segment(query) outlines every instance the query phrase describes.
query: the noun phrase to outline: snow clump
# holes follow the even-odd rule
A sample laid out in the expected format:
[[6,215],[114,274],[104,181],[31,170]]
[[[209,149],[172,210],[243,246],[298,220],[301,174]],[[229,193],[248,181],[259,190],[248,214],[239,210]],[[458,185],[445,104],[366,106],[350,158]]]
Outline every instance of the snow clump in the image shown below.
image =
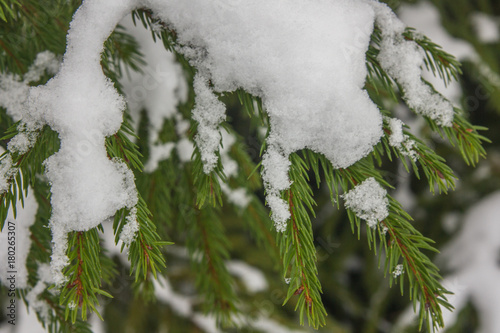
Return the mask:
[[376,227],[377,223],[385,219],[389,214],[387,206],[388,206],[387,191],[372,177],[367,179],[342,196],[345,201],[345,207],[351,210],[360,218],[366,220],[369,227],[374,228]]

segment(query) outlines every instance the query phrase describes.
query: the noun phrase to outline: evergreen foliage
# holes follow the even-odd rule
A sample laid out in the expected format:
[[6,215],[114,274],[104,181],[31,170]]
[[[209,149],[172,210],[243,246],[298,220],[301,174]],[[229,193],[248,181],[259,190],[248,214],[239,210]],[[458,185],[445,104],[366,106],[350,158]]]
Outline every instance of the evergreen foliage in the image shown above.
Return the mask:
[[[220,327],[242,326],[242,331],[250,328],[237,320],[250,309],[259,313],[258,304],[247,299],[225,263],[236,254],[254,264],[261,260],[267,265],[280,268],[271,275],[275,281],[280,276],[290,283],[281,300],[297,311],[300,324],[308,323],[312,328],[342,329],[336,318],[328,318],[323,295],[321,264],[316,234],[320,231],[317,222],[318,207],[325,207],[320,191],[326,187],[337,215],[343,216],[342,195],[372,176],[386,189],[394,189],[389,171],[394,163],[402,163],[407,172],[426,179],[431,192],[447,193],[454,188],[457,177],[441,152],[432,148],[427,139],[406,126],[403,133],[415,142],[414,149],[418,158],[413,160],[389,144],[391,108],[404,99],[401,87],[382,68],[376,59],[380,48],[380,31],[375,28],[367,55],[368,75],[365,88],[384,115],[384,135],[371,154],[348,168],[334,169],[324,155],[308,150],[292,154],[289,175],[292,186],[280,195],[289,205],[291,216],[285,233],[276,233],[262,198],[262,183],[259,176],[260,158],[266,147],[264,139],[257,135],[258,128],[265,127],[269,135],[269,121],[258,98],[242,90],[219,97],[228,107],[238,109],[219,129],[236,135],[237,140],[228,153],[239,165],[239,175],[230,178],[226,176],[220,159],[214,171],[205,175],[200,150],[196,146],[190,162],[184,164],[177,153],[160,163],[158,169],[150,173],[143,172],[143,164],[150,155],[148,142],[149,120],[143,111],[136,133],[127,110],[121,129],[105,141],[109,158],[122,160],[134,171],[139,197],[137,208],[138,235],[127,249],[123,244],[121,250],[128,255],[129,265],[113,260],[101,247],[102,226],[83,232],[73,232],[68,236],[70,264],[64,270],[67,281],[57,295],[46,289],[40,298],[50,309],[48,318],[38,315],[50,332],[91,332],[86,318],[92,312],[107,320],[113,320],[113,309],[107,309],[113,297],[133,297],[113,294],[112,290],[120,268],[126,267],[133,278],[127,287],[136,291],[134,306],[151,304],[155,299],[154,280],[168,273],[174,283],[185,278],[196,287],[197,303],[203,312],[214,315]],[[367,240],[368,248],[378,256],[377,263],[389,279],[388,286],[399,283],[399,291],[409,296],[419,317],[419,329],[425,326],[429,333],[443,326],[441,308],[451,308],[447,300],[448,290],[442,286],[440,272],[426,253],[437,252],[433,240],[417,230],[412,218],[391,195],[387,195],[389,215],[374,228],[368,228],[351,209],[345,210],[352,234]],[[0,0],[0,73],[24,74],[40,51],[49,50],[60,56],[64,53],[66,33],[71,17],[81,1]],[[31,229],[32,243],[27,263],[30,289],[40,281],[37,271],[40,265],[50,261],[50,232],[47,228],[50,216],[50,193],[44,177],[44,160],[60,149],[57,134],[46,125],[34,134],[37,143],[25,154],[10,154],[17,171],[10,176],[9,190],[0,195],[0,223],[2,228],[10,208],[15,212],[17,199],[22,203],[30,185],[40,205],[35,224]],[[433,119],[426,118],[426,128],[448,142],[468,165],[475,166],[486,154],[483,144],[490,141],[481,133],[486,127],[472,125],[464,111],[456,108],[452,127],[439,127]],[[118,27],[105,44],[101,62],[103,71],[121,92],[119,80],[128,71],[141,71],[144,60],[137,43],[124,29]],[[462,74],[461,64],[438,45],[408,27],[403,37],[415,41],[426,55],[425,66],[446,83],[459,79]],[[176,33],[165,26],[158,33],[158,22],[148,9],[139,9],[133,13],[135,22],[151,29],[152,37],[163,42],[166,49],[174,53],[190,85],[196,72],[176,49]],[[221,183],[233,188],[245,188],[251,199],[245,211],[231,203],[223,192]],[[9,119],[5,110],[0,109],[0,132],[5,133],[1,140],[3,146],[23,128]],[[190,115],[194,102],[194,91],[190,88],[188,100],[177,108],[190,125],[189,136],[192,141],[197,131],[197,124]],[[179,141],[174,119],[166,119],[160,134],[160,142]],[[122,209],[114,216],[113,227],[116,245],[131,209]],[[191,270],[169,251],[170,240],[186,248]],[[238,247],[239,236],[245,239],[240,244],[252,244],[261,258],[253,258]],[[183,273],[182,278],[169,271],[170,259]],[[338,229],[338,223],[333,220],[321,231]],[[348,302],[347,291],[337,290],[341,300]],[[403,266],[403,274],[395,277],[398,264]],[[247,135],[258,138],[249,144],[244,142]],[[34,85],[45,83],[50,77],[46,75]],[[19,294],[28,303],[25,290]],[[155,329],[159,327],[161,319],[156,318]],[[284,291],[283,283],[274,287]]]

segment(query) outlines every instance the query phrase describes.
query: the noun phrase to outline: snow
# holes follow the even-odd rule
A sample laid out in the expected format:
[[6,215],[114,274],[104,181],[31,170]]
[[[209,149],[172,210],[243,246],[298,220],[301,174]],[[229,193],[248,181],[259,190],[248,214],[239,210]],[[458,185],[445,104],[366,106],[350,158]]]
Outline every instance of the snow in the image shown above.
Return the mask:
[[206,174],[209,174],[216,166],[218,159],[215,151],[218,151],[221,140],[221,135],[219,131],[219,124],[225,120],[225,106],[218,98],[210,87],[208,78],[198,73],[194,78],[194,83],[193,83],[195,95],[195,106],[192,112],[192,118],[198,122],[197,134],[195,140],[198,146],[204,166],[203,169]]
[[452,104],[440,95],[433,92],[431,88],[422,81],[422,71],[425,55],[423,50],[413,41],[406,40],[402,35],[406,27],[386,5],[380,3],[372,2],[377,13],[376,25],[381,29],[381,38],[380,52],[377,58],[385,71],[400,84],[403,90],[404,98],[409,107],[416,112],[432,119],[439,125],[448,127],[452,125],[454,113]]
[[[238,87],[262,98],[263,104],[270,116],[272,141],[264,159],[276,166],[267,156],[281,156],[280,160],[287,160],[289,154],[300,149],[309,148],[324,154],[338,167],[345,167],[367,155],[382,135],[380,114],[363,89],[366,73],[365,56],[374,19],[372,8],[363,1],[346,1],[306,3],[298,0],[290,1],[285,8],[279,1],[256,1],[233,4],[229,1],[217,1],[217,7],[211,2],[197,0],[177,3],[149,1],[158,16],[175,28],[180,43],[186,46],[179,49],[198,69],[198,77],[195,81],[195,88],[204,99],[197,102],[196,118],[200,123],[197,143],[205,163],[205,172],[211,171],[217,158],[214,153],[218,148],[220,139],[217,128],[218,123],[224,119],[224,110],[211,92],[235,91]],[[272,187],[273,180],[265,175],[274,172],[264,165],[264,179],[267,185],[268,199],[277,225],[285,226],[287,215],[277,192],[289,186]],[[215,105],[216,111],[203,109],[204,103]],[[280,179],[287,178],[287,168],[281,168]],[[345,56],[344,50],[349,50],[349,57]],[[200,112],[211,114],[201,116]],[[223,17],[224,25],[219,24]],[[208,79],[213,86],[208,86]]]
[[391,132],[389,139],[389,144],[393,147],[397,148],[400,153],[405,156],[409,156],[413,161],[417,160],[418,156],[417,152],[413,148],[416,143],[415,141],[410,139],[408,135],[404,134],[403,129],[404,123],[400,119],[394,118],[388,118],[389,128]]
[[161,161],[169,159],[171,155],[172,150],[177,146],[172,142],[168,142],[164,144],[150,145],[149,158],[147,162],[144,166],[144,171],[150,173],[155,171],[158,167]]
[[191,157],[194,151],[194,146],[192,142],[188,139],[186,138],[181,138],[183,139],[179,140],[176,146],[177,153],[179,158],[181,162],[186,163],[190,161],[191,161]]
[[476,12],[471,15],[470,19],[477,36],[479,40],[483,43],[497,43],[500,39],[499,22],[498,18],[493,17],[484,13]]
[[229,272],[233,275],[237,276],[244,284],[249,293],[255,293],[267,290],[269,286],[265,277],[263,273],[259,270],[253,267],[242,261],[232,260],[225,263]]
[[120,239],[126,246],[130,246],[131,244],[134,240],[139,230],[139,224],[137,220],[137,210],[134,206],[126,218],[126,222],[120,234]]
[[[369,34],[356,38],[356,28],[365,31],[370,30],[373,22],[373,13],[370,7],[361,1],[318,2],[313,5],[294,0],[284,7],[278,2],[260,1],[241,3],[237,6],[215,6],[205,1],[191,1],[175,6],[168,4],[158,11],[158,16],[175,26],[181,44],[197,46],[190,49],[181,49],[205,76],[209,76],[215,91],[232,91],[239,87],[261,97],[265,108],[270,113],[272,130],[278,144],[288,153],[307,147],[324,153],[337,165],[349,165],[368,153],[381,136],[379,112],[362,89],[366,73],[364,54],[368,46]],[[341,46],[353,46],[356,51],[348,57],[344,56]],[[206,143],[218,140],[218,136],[211,132],[206,136]],[[355,141],[349,134],[355,131],[360,134]],[[224,26],[220,26],[220,16],[225,18]],[[331,75],[335,75],[339,80],[330,80]],[[355,38],[359,45],[352,45]],[[353,29],[344,29],[346,25]],[[325,140],[331,144],[324,145]]]
[[22,117],[22,107],[27,98],[29,89],[29,84],[37,81],[41,79],[42,75],[46,72],[50,75],[57,73],[59,66],[59,61],[54,54],[49,51],[44,51],[36,55],[34,62],[22,78],[18,75],[12,74],[10,73],[0,74],[0,106],[6,109],[8,116],[12,118],[15,122],[19,121]]
[[[45,123],[60,134],[61,149],[45,161],[48,179],[51,185],[51,195],[52,215],[50,223],[53,236],[52,268],[58,284],[65,281],[60,270],[68,263],[65,253],[66,249],[66,233],[73,230],[82,231],[91,229],[113,215],[116,210],[125,207],[133,208],[137,201],[137,197],[133,174],[123,163],[108,158],[104,143],[105,137],[114,134],[120,127],[122,120],[122,112],[125,107],[124,99],[117,93],[111,81],[103,75],[100,65],[100,56],[105,40],[113,30],[117,22],[134,8],[134,2],[113,0],[102,3],[95,1],[86,1],[74,15],[67,38],[68,42],[67,48],[60,71],[45,85],[30,88],[27,99],[22,108],[22,122],[27,133],[34,132]],[[9,143],[9,151],[27,151],[26,141],[20,136]],[[41,58],[35,62],[46,63],[47,59]]]
[[282,333],[304,333],[307,331],[301,330],[294,330],[284,326],[268,318],[262,317],[257,318],[252,324],[252,327],[259,330],[263,332]]
[[251,197],[248,194],[245,188],[241,188],[233,189],[231,188],[226,184],[222,182],[221,181],[220,186],[222,191],[226,196],[228,201],[232,204],[242,209],[243,209],[247,208],[251,201]]
[[39,296],[54,282],[51,270],[51,267],[47,264],[40,263],[37,270],[38,277],[38,281],[34,287],[30,289],[25,298],[28,303],[30,308],[39,314],[44,321],[50,321],[49,313],[51,310],[49,305],[44,301],[39,299]]
[[395,268],[393,272],[392,273],[393,277],[395,278],[399,276],[404,272],[403,267],[403,265],[402,264],[398,264]]
[[[170,306],[177,315],[188,318],[194,322],[203,332],[222,332],[217,327],[215,317],[205,315],[195,311],[195,306],[198,302],[196,297],[190,297],[177,293],[173,290],[168,278],[162,276],[158,276],[158,280],[152,280],[155,288],[155,295],[159,301]],[[266,290],[268,286],[261,272],[252,267],[237,261],[231,261],[227,263],[230,272],[237,275],[242,278],[247,287],[250,292],[256,292]],[[262,315],[255,319],[244,316],[238,319],[259,329],[272,328],[272,332],[300,332],[290,330],[271,319]],[[250,275],[245,277],[246,273]]]
[[[464,40],[452,37],[444,28],[441,24],[441,19],[438,9],[428,1],[422,1],[415,4],[403,4],[399,7],[398,14],[401,20],[409,26],[417,29],[443,48],[447,52],[453,55],[460,61],[477,59],[476,52],[471,44]],[[459,82],[451,81],[446,86],[442,79],[433,75],[432,71],[425,69],[423,75],[424,79],[430,82],[436,90],[443,94],[445,97],[456,105],[459,105],[462,94],[462,90]]]
[[[236,137],[232,134],[222,130],[221,134],[222,140],[222,144],[219,150],[221,162],[223,167],[224,172],[227,178],[236,177],[238,174],[238,166],[237,162],[232,159],[229,154],[232,147],[236,141]],[[249,204],[251,202],[251,198],[248,194],[246,188],[239,188],[233,189],[223,182],[220,182],[221,190],[226,196],[228,201],[241,209],[245,209]]]
[[232,147],[236,142],[236,137],[232,134],[231,134],[226,131],[221,131],[222,139],[222,145],[219,150],[221,161],[226,177],[230,177],[237,176],[238,172],[238,164],[228,155]]
[[[10,154],[6,154],[0,161],[0,193],[2,193],[6,191],[10,188],[10,181],[13,176],[17,173],[17,168],[14,168],[12,158]],[[0,152],[1,153],[3,153],[3,147]]]
[[345,201],[345,207],[351,210],[360,218],[366,221],[369,227],[373,228],[376,227],[377,223],[385,219],[389,215],[387,206],[388,206],[387,192],[372,176],[361,183],[342,196]]

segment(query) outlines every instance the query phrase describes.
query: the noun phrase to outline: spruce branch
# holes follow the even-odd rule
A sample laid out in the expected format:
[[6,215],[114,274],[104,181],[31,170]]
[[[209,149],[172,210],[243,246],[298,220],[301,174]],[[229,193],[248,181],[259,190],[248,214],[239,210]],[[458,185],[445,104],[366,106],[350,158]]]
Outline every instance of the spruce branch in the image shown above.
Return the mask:
[[[59,140],[56,133],[46,126],[37,132],[29,132],[25,134],[32,137],[36,141],[34,145],[25,152],[21,154],[7,151],[0,156],[0,161],[4,159],[12,159],[12,167],[6,171],[5,175],[8,183],[10,183],[10,187],[6,192],[0,193],[0,231],[3,227],[3,224],[7,216],[9,209],[11,206],[15,217],[17,212],[16,205],[18,199],[24,206],[24,198],[27,196],[28,186],[35,187],[36,176],[42,174],[44,169],[43,162],[59,148]],[[15,123],[0,140],[9,140],[20,132],[18,128],[23,125]]]
[[314,244],[310,216],[314,214],[315,201],[312,197],[312,191],[308,184],[307,163],[297,154],[292,154],[290,158],[292,163],[289,174],[292,184],[282,197],[288,202],[291,217],[285,232],[277,234],[279,248],[283,264],[284,279],[288,274],[290,281],[288,291],[284,303],[288,302],[293,296],[298,296],[296,307],[300,313],[300,323],[304,324],[304,318],[307,317],[309,325],[317,329],[325,324],[326,311],[321,300],[322,289],[317,275],[316,258],[316,250]]
[[440,127],[431,121],[428,121],[430,127],[444,138],[447,138],[450,143],[458,148],[462,157],[467,164],[468,165],[474,166],[479,162],[479,158],[486,158],[486,152],[482,144],[483,142],[492,143],[489,139],[484,136],[479,134],[478,131],[487,131],[486,127],[472,125],[465,117],[463,117],[459,109],[455,109],[455,118],[452,127]]
[[[445,295],[450,293],[439,283],[441,279],[437,268],[421,250],[438,251],[429,244],[433,241],[424,237],[409,223],[412,219],[392,197],[388,196],[389,202],[389,216],[377,226],[377,233],[373,230],[369,232],[367,237],[370,247],[377,248],[377,236],[381,243],[385,241],[387,231],[390,236],[388,247],[384,246],[386,257],[385,273],[391,274],[396,268],[401,257],[410,286],[409,294],[415,305],[419,302],[421,306],[419,310],[421,327],[424,319],[433,330],[443,326],[443,322],[440,305],[450,308]],[[343,177],[347,177],[351,186],[359,183],[368,177],[375,177],[383,185],[388,186],[385,182],[381,181],[380,176],[374,167],[361,161],[342,171]],[[359,238],[361,226],[359,218],[352,212],[348,211],[352,227],[357,229]],[[345,181],[339,184],[346,192]],[[401,286],[403,292],[403,278],[400,278]]]
[[398,85],[385,71],[380,64],[377,58],[380,51],[381,39],[381,33],[380,29],[375,28],[371,36],[371,42],[366,53],[366,65],[368,73],[366,79],[365,87],[368,91],[373,92],[370,97],[384,97],[389,98],[397,102],[399,100],[397,91],[401,91],[401,89]]
[[434,43],[427,37],[419,33],[414,28],[407,28],[403,35],[408,40],[414,41],[425,51],[425,64],[427,69],[431,71],[436,77],[436,73],[441,78],[446,85],[453,81],[458,81],[459,77],[462,73],[460,62],[452,55],[444,51],[441,46]]
[[0,19],[1,19],[7,22],[9,20],[7,19],[15,18],[15,7],[20,6],[20,3],[16,0],[9,0],[11,1],[4,0],[0,0]]
[[384,135],[381,139],[381,142],[376,146],[372,155],[378,161],[380,166],[382,164],[381,157],[385,154],[392,161],[392,154],[404,165],[407,172],[411,172],[407,163],[410,163],[413,171],[418,179],[421,179],[419,170],[422,170],[429,184],[430,191],[434,193],[436,186],[440,193],[442,192],[447,193],[449,188],[454,189],[456,177],[451,169],[445,162],[444,158],[435,153],[436,152],[405,128],[403,131],[403,135],[412,142],[412,146],[408,149],[415,154],[415,158],[407,158],[398,148],[394,147],[389,144],[389,138],[392,133],[386,117],[384,121]]
[[72,323],[74,324],[80,310],[82,320],[86,320],[88,311],[93,312],[102,320],[102,317],[97,310],[98,302],[97,295],[101,295],[112,298],[110,294],[100,288],[102,279],[101,272],[101,264],[99,258],[99,251],[100,249],[98,232],[96,228],[83,232],[72,232],[68,238],[68,256],[70,263],[62,272],[68,279],[67,283],[62,287],[60,295],[60,305],[64,306],[65,310],[65,319],[71,318]]
[[200,210],[207,202],[214,207],[218,204],[222,206],[222,193],[219,182],[219,179],[226,183],[226,177],[224,173],[220,158],[219,152],[216,152],[218,159],[217,165],[211,173],[206,175],[203,171],[203,162],[198,148],[196,145],[192,158],[194,181],[193,179],[194,185],[197,189],[196,205]]
[[[422,251],[427,250],[437,252],[435,248],[430,245],[433,241],[422,236],[411,224],[412,219],[403,209],[400,204],[387,194],[389,202],[388,209],[389,215],[374,228],[367,228],[367,239],[369,247],[381,256],[385,254],[385,275],[390,274],[390,286],[394,279],[393,273],[402,260],[405,274],[400,275],[399,280],[402,294],[406,275],[410,285],[409,294],[415,305],[419,302],[420,327],[424,320],[433,330],[443,326],[441,307],[451,308],[446,299],[446,295],[450,293],[438,282],[441,280],[438,269]],[[349,168],[334,170],[324,156],[313,152],[309,152],[304,155],[308,165],[312,167],[316,177],[320,176],[318,165],[322,165],[325,179],[329,182],[332,200],[337,203],[341,192],[345,193],[368,178],[373,177],[384,187],[390,187],[378,171],[370,158],[366,158],[356,163]],[[360,218],[351,210],[347,209],[352,231],[360,239],[362,226]]]
[[[166,245],[170,244],[169,242],[161,241],[154,224],[151,219],[151,213],[141,195],[138,193],[138,202],[135,208],[137,211],[136,216],[139,227],[137,234],[129,249],[129,259],[131,263],[131,274],[135,274],[135,280],[138,281],[140,276],[145,281],[151,272],[155,278],[157,273],[166,267],[164,256],[161,253],[161,248]],[[123,123],[119,131],[114,135],[108,138],[106,142],[107,150],[110,158],[119,158],[138,171],[142,170],[141,154],[137,151],[137,145],[130,141],[126,134],[135,135],[126,116]],[[126,218],[130,213],[128,209],[121,209],[115,216],[113,227],[115,234],[115,243],[118,244],[119,238],[125,224]],[[126,244],[122,244],[122,252],[125,245]]]
[[209,312],[214,314],[219,325],[225,326],[234,325],[234,316],[238,311],[236,306],[237,300],[234,288],[234,279],[229,273],[225,265],[224,261],[229,258],[228,248],[229,244],[224,232],[223,226],[217,213],[215,207],[208,206],[201,210],[197,211],[193,218],[188,221],[188,237],[186,243],[190,256],[192,267],[197,272],[196,277],[196,285],[199,292],[203,297],[204,312]]

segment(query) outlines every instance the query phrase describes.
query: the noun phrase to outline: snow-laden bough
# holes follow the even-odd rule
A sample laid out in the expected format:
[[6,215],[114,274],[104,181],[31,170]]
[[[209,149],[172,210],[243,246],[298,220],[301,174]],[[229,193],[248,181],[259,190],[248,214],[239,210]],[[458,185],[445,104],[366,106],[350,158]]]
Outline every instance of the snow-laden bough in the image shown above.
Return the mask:
[[[59,284],[63,282],[62,269],[67,263],[65,234],[70,231],[91,229],[112,216],[117,210],[126,207],[131,209],[137,204],[137,195],[132,172],[122,162],[108,159],[105,147],[105,138],[117,132],[121,123],[125,102],[102,72],[100,61],[103,44],[118,22],[136,8],[147,7],[163,22],[177,32],[178,49],[197,70],[195,89],[198,93],[193,116],[200,124],[196,141],[205,165],[204,171],[209,174],[216,164],[214,160],[221,138],[218,125],[225,119],[225,109],[214,93],[235,91],[240,88],[260,98],[269,117],[271,129],[263,162],[263,177],[269,205],[278,231],[284,231],[290,216],[287,204],[281,198],[281,192],[289,188],[289,154],[306,148],[325,155],[336,168],[346,168],[369,154],[382,135],[382,116],[363,88],[367,74],[365,54],[369,45],[375,22],[388,21],[381,25],[385,42],[391,49],[380,60],[392,73],[396,73],[399,51],[415,48],[411,42],[400,39],[402,24],[387,6],[374,0],[290,0],[284,5],[282,1],[272,0],[239,1],[225,0],[85,0],[75,15],[68,34],[68,44],[61,68],[57,75],[45,85],[31,88],[23,109],[22,122],[26,133],[34,132],[46,124],[59,133],[61,149],[46,161],[47,175],[51,185],[53,214],[50,223],[53,233],[53,271]],[[449,114],[440,115],[434,110],[425,114],[448,126]],[[131,240],[136,226],[131,225],[125,238]],[[425,89],[425,85],[415,84],[411,89]],[[419,67],[411,74],[419,78]],[[420,62],[412,58],[414,64],[418,67]],[[20,150],[12,144],[11,151]]]

